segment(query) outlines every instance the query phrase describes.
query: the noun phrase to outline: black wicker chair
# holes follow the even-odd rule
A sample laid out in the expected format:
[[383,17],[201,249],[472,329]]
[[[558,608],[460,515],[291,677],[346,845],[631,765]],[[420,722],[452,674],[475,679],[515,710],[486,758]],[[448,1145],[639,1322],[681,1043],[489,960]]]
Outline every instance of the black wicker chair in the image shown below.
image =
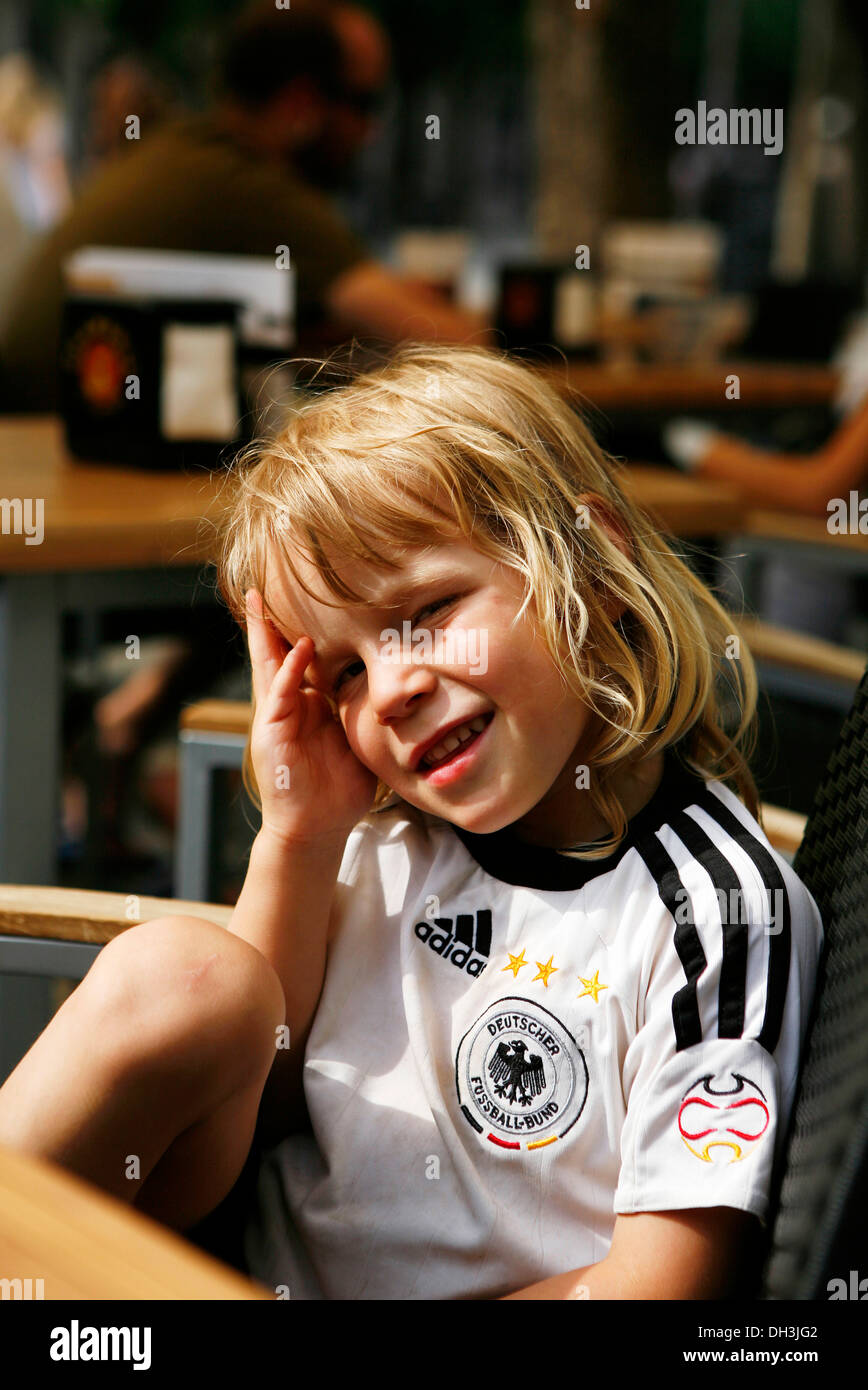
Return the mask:
[[773,1176],[768,1241],[759,1297],[765,1299],[827,1300],[830,1280],[841,1279],[849,1286],[852,1269],[868,1278],[868,673],[866,669],[815,798],[793,866],[816,900],[824,922],[825,942],[819,968],[818,985],[804,1051],[799,1085],[782,1162]]

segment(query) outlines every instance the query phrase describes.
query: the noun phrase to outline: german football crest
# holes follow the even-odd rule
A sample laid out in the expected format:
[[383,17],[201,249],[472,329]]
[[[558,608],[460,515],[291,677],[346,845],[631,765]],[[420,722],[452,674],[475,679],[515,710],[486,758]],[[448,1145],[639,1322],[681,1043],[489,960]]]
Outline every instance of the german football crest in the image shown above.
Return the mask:
[[582,1050],[563,1023],[536,1002],[513,996],[491,1004],[461,1039],[456,1056],[456,1084],[461,1111],[482,1142],[510,1150],[538,1150],[555,1143],[570,1131],[583,1111],[588,1091],[588,1070]]
[[734,1086],[712,1087],[712,1073],[696,1079],[683,1098],[679,1107],[677,1121],[679,1132],[687,1148],[698,1158],[712,1163],[711,1149],[719,1148],[732,1151],[727,1163],[741,1160],[752,1150],[768,1129],[770,1118],[765,1096],[757,1085],[742,1075],[732,1072],[731,1076]]

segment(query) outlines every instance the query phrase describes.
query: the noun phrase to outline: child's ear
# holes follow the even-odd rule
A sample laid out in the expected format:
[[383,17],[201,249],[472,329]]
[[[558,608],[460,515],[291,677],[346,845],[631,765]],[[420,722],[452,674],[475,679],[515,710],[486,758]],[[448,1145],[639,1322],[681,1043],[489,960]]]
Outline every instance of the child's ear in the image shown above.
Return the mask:
[[577,524],[586,528],[589,523],[596,523],[602,526],[611,541],[627,559],[632,559],[632,546],[623,522],[616,514],[609,501],[597,493],[587,492],[580,495],[577,505]]
[[[633,557],[633,548],[627,532],[622,521],[616,514],[610,503],[598,493],[588,492],[580,495],[577,505],[577,524],[580,524],[580,530],[594,524],[601,526],[614,546],[630,561]],[[602,605],[603,609],[610,621],[614,622],[622,615],[627,605],[607,595]]]

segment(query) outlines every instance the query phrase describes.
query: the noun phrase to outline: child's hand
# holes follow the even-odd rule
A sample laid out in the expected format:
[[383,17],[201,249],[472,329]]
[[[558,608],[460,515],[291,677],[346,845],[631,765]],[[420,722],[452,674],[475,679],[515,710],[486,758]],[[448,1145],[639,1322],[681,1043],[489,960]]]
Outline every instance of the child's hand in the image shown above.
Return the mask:
[[291,650],[269,620],[263,617],[261,596],[253,588],[247,592],[247,628],[256,710],[251,731],[251,757],[262,803],[262,829],[288,842],[301,843],[344,837],[371,807],[378,779],[352,753],[341,725],[334,718],[327,700],[321,693],[301,686],[303,675],[314,654],[312,638],[303,635]]

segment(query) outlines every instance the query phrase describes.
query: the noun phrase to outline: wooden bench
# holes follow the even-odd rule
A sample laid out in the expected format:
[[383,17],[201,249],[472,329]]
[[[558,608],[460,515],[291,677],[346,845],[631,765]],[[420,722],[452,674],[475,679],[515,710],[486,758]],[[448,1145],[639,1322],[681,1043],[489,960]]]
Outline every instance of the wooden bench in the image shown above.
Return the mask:
[[832,643],[820,638],[777,626],[755,618],[746,617],[739,620],[739,625],[746,638],[755,661],[761,686],[768,691],[829,705],[842,710],[848,709],[868,661],[868,654]]
[[[742,526],[721,539],[721,575],[725,594],[724,603],[734,609],[758,610],[760,606],[759,584],[763,565],[776,560],[789,562],[807,574],[814,574],[820,585],[825,575],[868,576],[868,536],[856,533],[830,534],[827,519],[747,506]],[[807,653],[811,642],[817,643],[808,662],[792,647],[794,680],[776,680],[776,687],[847,711],[853,691],[844,664],[832,655],[832,644],[805,636],[802,649]],[[775,650],[768,649],[768,659],[781,669],[789,663],[776,659],[780,647],[775,638]],[[850,653],[851,670],[860,658],[863,671],[868,653]]]

